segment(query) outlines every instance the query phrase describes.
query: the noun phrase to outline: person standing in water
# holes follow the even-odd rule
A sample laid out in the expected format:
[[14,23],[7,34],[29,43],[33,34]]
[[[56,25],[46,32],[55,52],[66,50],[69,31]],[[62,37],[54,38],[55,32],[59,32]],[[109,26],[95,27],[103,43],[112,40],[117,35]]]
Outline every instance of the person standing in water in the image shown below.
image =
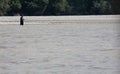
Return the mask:
[[21,15],[20,20],[20,25],[24,25],[24,20],[23,15]]

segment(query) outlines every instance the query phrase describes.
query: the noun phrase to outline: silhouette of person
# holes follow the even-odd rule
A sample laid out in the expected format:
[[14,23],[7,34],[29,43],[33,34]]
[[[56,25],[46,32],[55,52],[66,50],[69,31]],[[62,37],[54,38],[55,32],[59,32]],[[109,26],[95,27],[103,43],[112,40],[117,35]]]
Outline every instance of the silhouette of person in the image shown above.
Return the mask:
[[24,25],[24,22],[23,15],[21,15],[20,20],[20,25]]

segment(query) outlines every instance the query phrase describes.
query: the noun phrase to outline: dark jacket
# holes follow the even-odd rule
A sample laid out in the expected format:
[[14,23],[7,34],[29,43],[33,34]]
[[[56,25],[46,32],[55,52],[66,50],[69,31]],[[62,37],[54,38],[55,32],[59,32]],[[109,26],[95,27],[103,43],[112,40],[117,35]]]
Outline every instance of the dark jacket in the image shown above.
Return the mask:
[[24,25],[24,20],[22,15],[20,18],[20,25]]

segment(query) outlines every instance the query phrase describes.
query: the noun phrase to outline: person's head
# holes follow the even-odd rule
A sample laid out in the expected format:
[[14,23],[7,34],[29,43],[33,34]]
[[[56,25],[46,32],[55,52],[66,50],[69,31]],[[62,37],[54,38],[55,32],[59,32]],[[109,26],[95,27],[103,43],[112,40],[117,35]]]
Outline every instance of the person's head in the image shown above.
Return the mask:
[[23,17],[23,14],[20,14],[21,17]]

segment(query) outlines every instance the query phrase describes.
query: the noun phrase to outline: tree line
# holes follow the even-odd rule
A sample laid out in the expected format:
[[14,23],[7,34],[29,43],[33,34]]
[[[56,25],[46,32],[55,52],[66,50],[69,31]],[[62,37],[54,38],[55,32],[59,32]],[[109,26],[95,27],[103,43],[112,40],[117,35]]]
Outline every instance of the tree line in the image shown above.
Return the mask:
[[0,0],[0,16],[5,15],[9,15],[7,16],[13,15],[17,15],[22,14],[31,16],[35,15],[33,16],[40,15],[97,15],[114,14],[120,14],[120,0]]

